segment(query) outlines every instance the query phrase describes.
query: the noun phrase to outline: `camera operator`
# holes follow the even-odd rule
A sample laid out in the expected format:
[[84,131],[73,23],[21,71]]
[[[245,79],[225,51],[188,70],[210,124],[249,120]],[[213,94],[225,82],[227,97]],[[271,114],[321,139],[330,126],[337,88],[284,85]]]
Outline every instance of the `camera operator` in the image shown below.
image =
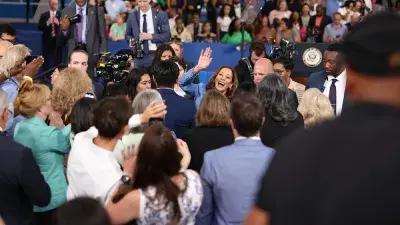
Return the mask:
[[88,54],[89,58],[88,65],[88,73],[90,76],[94,76],[94,69],[96,66],[98,58],[93,54],[107,51],[107,44],[104,13],[103,9],[93,5],[87,4],[86,0],[75,0],[75,3],[63,9],[62,14],[61,28],[58,37],[58,45],[61,46],[67,44],[68,52],[68,56],[77,48],[85,50]]
[[264,44],[260,42],[253,42],[251,45],[249,50],[250,56],[246,58],[239,60],[238,64],[235,68],[239,84],[245,82],[252,82],[253,80],[254,63],[261,58],[266,58],[266,52]]
[[125,68],[126,71],[129,72],[133,69],[134,69],[134,55],[132,50],[128,49],[121,49],[114,55],[128,55],[129,57],[127,63],[128,61],[128,67]]
[[129,14],[127,23],[126,38],[130,43],[133,48],[133,41],[135,44],[135,49],[136,67],[143,68],[147,68],[151,66],[157,47],[163,44],[167,44],[171,36],[170,31],[169,23],[167,14],[163,11],[159,11],[151,8],[150,4],[150,0],[138,0],[139,9]]

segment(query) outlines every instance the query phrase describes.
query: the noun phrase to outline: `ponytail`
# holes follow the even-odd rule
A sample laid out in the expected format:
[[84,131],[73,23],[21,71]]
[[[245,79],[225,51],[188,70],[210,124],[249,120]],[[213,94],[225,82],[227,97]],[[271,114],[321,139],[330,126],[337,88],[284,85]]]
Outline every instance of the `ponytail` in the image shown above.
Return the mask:
[[46,103],[50,96],[50,90],[47,86],[40,84],[34,84],[33,79],[27,76],[24,76],[22,81],[18,89],[18,95],[14,102],[14,114],[17,115],[21,114],[23,116],[28,118],[33,117],[38,110]]

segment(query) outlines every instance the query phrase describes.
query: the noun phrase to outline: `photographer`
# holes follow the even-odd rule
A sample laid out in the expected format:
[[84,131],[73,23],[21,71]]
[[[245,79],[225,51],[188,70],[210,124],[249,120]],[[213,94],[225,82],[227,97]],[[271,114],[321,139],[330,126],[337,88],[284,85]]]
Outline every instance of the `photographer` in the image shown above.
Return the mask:
[[171,35],[170,30],[167,14],[163,11],[159,11],[151,8],[150,4],[150,0],[142,0],[138,2],[139,6],[139,10],[136,10],[129,15],[127,23],[126,38],[130,43],[131,47],[135,43],[136,54],[135,52],[136,62],[136,67],[143,68],[145,69],[151,66],[153,58],[158,46],[163,44],[167,44],[169,39]]
[[94,69],[96,66],[98,58],[93,55],[96,53],[107,51],[107,44],[105,24],[104,13],[103,9],[98,7],[87,4],[86,0],[75,0],[75,3],[63,9],[62,14],[62,20],[60,26],[60,30],[57,42],[59,46],[67,45],[68,55],[77,48],[85,50],[89,55],[88,73],[90,76],[94,76]]
[[235,71],[237,75],[239,84],[247,81],[248,82],[252,82],[253,80],[253,74],[254,66],[255,62],[261,58],[265,58],[266,56],[266,52],[264,44],[260,42],[253,42],[250,46],[249,52],[250,56],[246,58],[239,60],[238,64],[235,68]]

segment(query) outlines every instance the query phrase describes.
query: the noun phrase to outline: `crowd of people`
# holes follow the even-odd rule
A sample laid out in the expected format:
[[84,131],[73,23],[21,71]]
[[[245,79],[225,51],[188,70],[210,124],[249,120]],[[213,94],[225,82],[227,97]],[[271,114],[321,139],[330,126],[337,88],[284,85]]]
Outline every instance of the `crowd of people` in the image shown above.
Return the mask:
[[[324,23],[323,3],[310,4],[293,1],[272,1],[273,6],[268,14],[260,14],[257,19],[263,25],[258,28],[268,36],[249,34],[249,57],[240,61],[235,68],[221,65],[205,84],[197,76],[209,67],[213,59],[212,48],[202,49],[197,62],[187,62],[183,57],[182,37],[168,39],[165,43],[164,15],[150,8],[148,0],[137,0],[141,17],[129,16],[130,23],[123,27],[127,18],[121,11],[135,8],[135,0],[126,4],[118,0],[109,0],[104,3],[108,14],[118,24],[110,28],[111,39],[120,40],[127,36],[142,38],[145,56],[138,60],[132,49],[120,49],[121,54],[129,55],[126,78],[119,82],[103,81],[90,74],[91,68],[96,63],[92,55],[94,48],[101,48],[102,38],[85,30],[100,31],[90,12],[85,20],[72,24],[66,15],[82,13],[83,8],[94,14],[103,14],[82,0],[75,0],[76,5],[65,8],[57,20],[57,10],[51,10],[43,24],[57,45],[60,41],[69,44],[68,64],[58,63],[50,79],[35,76],[49,58],[58,61],[54,56],[31,58],[28,46],[15,43],[16,33],[9,25],[0,26],[0,217],[6,224],[42,225],[179,224],[219,225],[228,224],[262,225],[267,224],[306,224],[310,225],[351,224],[399,224],[399,157],[397,132],[400,112],[400,14],[388,11],[369,13],[363,1],[346,3],[334,20],[343,27],[342,19],[351,23],[351,30],[338,38],[335,24],[324,28],[325,32],[335,38],[321,37],[331,43],[323,54],[324,70],[311,75],[305,84],[294,81],[291,76],[294,66],[293,60],[285,56],[268,58],[263,40],[273,33],[277,39],[293,37],[295,41],[302,40],[294,30],[293,14],[309,7],[309,25]],[[217,15],[218,4],[213,2],[191,3],[187,1],[168,0],[153,6],[165,8],[170,16],[176,14],[174,27],[196,20],[203,22],[203,17],[217,19],[208,23],[211,37],[224,40],[238,39],[230,33],[232,22],[237,30],[242,6],[238,0],[222,5]],[[281,29],[266,31],[276,18],[280,19]],[[356,23],[350,21],[362,10],[363,20]],[[301,21],[306,14],[298,13],[298,24],[301,29]],[[50,8],[54,9],[56,0],[50,0]],[[385,0],[384,7],[395,7]],[[212,23],[218,24],[214,34]]]
[[[361,18],[369,13],[383,8],[397,10],[400,6],[398,1],[354,0],[338,1],[338,6],[329,4],[324,0],[273,0],[266,3],[255,18],[248,19],[247,15],[243,16],[248,20],[243,34],[245,43],[250,43],[254,41],[261,41],[268,44],[274,41],[278,44],[282,38],[295,42],[334,42],[342,40],[344,36]],[[179,38],[184,42],[203,42],[207,43],[218,42],[234,44],[239,44],[242,40],[241,21],[243,14],[248,14],[246,8],[253,7],[252,1],[231,0],[227,1],[221,0],[167,0],[169,1],[154,2],[153,6],[159,10],[165,10],[168,14],[171,36]],[[107,27],[109,31],[108,35],[112,40],[117,41],[124,39],[127,18],[131,12],[138,9],[137,1],[108,0],[104,6],[109,15],[106,15]]]

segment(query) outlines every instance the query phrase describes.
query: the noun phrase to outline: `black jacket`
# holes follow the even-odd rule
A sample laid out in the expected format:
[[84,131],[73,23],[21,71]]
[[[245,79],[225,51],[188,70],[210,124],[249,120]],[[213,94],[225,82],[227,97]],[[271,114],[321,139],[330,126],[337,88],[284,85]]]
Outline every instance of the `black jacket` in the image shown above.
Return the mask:
[[[238,64],[235,68],[236,76],[237,74],[238,82],[239,84],[245,82],[253,82],[253,80],[251,76],[251,73],[247,64],[244,59],[240,59],[242,60],[239,60]],[[246,58],[248,61],[252,70],[254,69],[254,64],[251,60],[249,56],[248,58]]]
[[1,143],[0,153],[0,214],[5,223],[12,225],[16,224],[21,225],[28,225],[33,224],[33,205],[35,205],[43,207],[49,204],[51,199],[51,191],[42,174],[34,158],[31,150],[15,142],[9,137],[0,135],[0,145]]

